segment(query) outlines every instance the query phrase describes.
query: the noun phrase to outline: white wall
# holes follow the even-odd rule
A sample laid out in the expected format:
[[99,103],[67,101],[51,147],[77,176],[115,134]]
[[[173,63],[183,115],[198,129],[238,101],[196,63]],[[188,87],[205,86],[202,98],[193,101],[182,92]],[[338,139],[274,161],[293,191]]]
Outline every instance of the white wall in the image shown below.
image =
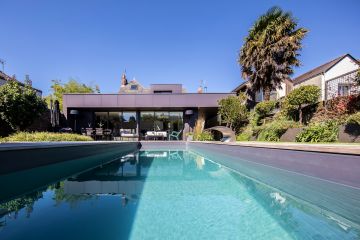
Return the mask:
[[284,82],[282,83],[281,84],[282,89],[279,89],[278,87],[277,92],[277,99],[278,99],[285,96],[286,94],[286,83]]
[[351,58],[347,56],[326,72],[325,73],[325,81],[327,81],[336,77],[343,75],[343,74],[357,70],[359,67],[359,65],[354,62]]

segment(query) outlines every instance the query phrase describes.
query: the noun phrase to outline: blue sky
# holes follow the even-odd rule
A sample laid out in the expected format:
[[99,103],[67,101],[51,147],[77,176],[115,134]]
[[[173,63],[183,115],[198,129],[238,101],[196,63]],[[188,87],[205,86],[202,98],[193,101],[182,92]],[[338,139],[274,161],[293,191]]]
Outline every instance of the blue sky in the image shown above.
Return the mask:
[[102,93],[115,93],[119,90],[121,73],[126,68],[129,79],[135,78],[147,87],[151,83],[182,83],[189,92],[195,92],[201,80],[205,80],[210,92],[226,92],[231,90],[243,81],[240,76],[240,69],[237,63],[237,54],[250,27],[255,20],[270,7],[276,5],[292,12],[299,21],[299,25],[308,28],[310,32],[304,41],[304,47],[301,53],[302,66],[295,70],[295,76],[345,53],[351,53],[355,58],[360,58],[360,0],[347,0],[337,1],[327,0],[297,1],[293,0],[283,1],[260,0],[244,1],[233,0],[229,1],[159,0],[78,1],[0,0],[1,17],[0,26],[0,58],[6,59],[5,72],[11,75],[15,73],[18,79],[23,80],[25,74],[30,74],[34,86],[43,90],[45,95],[49,92],[51,79],[60,79],[65,82],[71,77],[85,83],[99,84]]

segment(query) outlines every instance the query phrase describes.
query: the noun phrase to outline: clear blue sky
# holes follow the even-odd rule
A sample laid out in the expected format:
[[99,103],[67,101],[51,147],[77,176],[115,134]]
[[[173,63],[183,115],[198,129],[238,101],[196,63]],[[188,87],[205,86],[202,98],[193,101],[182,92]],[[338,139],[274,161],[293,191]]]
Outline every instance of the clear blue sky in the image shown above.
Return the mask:
[[331,59],[348,52],[360,59],[360,0],[344,0],[340,1],[324,0],[299,1],[295,0],[280,1],[260,0],[245,1],[173,0],[160,0],[76,1],[0,0],[1,13],[0,30],[0,58],[6,59],[5,72],[22,80],[25,74],[30,74],[34,86],[43,90],[44,94],[49,93],[51,79],[66,81],[71,77],[85,83],[97,83],[103,93],[113,93],[118,91],[122,70],[126,68],[129,79],[135,78],[147,87],[151,83],[183,83],[189,92],[195,91],[201,79],[206,81],[209,92],[225,92],[231,90],[243,81],[240,76],[240,69],[237,63],[237,55],[249,28],[256,19],[270,7],[276,5],[292,12],[299,21],[299,25],[308,28],[310,31],[304,42],[304,47],[301,53],[302,66],[294,71],[296,76]]

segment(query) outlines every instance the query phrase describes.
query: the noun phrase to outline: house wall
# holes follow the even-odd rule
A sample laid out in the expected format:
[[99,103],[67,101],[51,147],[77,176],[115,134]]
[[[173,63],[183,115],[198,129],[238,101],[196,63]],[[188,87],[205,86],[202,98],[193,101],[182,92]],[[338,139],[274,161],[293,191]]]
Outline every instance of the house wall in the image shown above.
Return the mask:
[[327,81],[334,78],[349,72],[355,71],[355,70],[359,69],[359,65],[358,64],[354,62],[354,60],[349,57],[346,57],[338,63],[327,71],[326,73],[325,71],[325,81]]
[[294,89],[299,87],[302,86],[309,85],[313,85],[317,86],[321,89],[321,93],[320,100],[324,100],[325,96],[325,86],[324,75],[322,74],[320,74],[305,81],[298,84],[294,85]]
[[0,79],[0,86],[5,84],[7,82],[3,79]]

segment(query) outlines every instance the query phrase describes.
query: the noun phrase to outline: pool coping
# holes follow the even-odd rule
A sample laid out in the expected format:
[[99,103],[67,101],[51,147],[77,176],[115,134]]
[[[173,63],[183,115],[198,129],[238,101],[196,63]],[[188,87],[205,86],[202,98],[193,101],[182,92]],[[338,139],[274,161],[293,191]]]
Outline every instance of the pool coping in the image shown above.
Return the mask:
[[238,146],[247,147],[260,148],[264,148],[284,150],[288,150],[308,152],[330,153],[331,154],[360,155],[360,145],[336,144],[319,144],[297,143],[284,143],[260,142],[251,141],[247,142],[237,142],[229,143],[210,141],[191,141],[189,142],[197,143],[212,144],[221,145]]
[[238,146],[258,148],[262,148],[290,150],[297,151],[316,152],[336,154],[356,155],[360,155],[360,145],[338,144],[319,144],[297,143],[288,143],[258,142],[254,141],[244,142],[236,142],[228,143],[212,141],[87,141],[71,142],[20,142],[4,143],[0,143],[0,151],[42,148],[64,147],[84,145],[111,144],[127,143],[132,142],[158,144],[168,144],[173,143],[182,144],[195,143],[212,144],[221,145]]

